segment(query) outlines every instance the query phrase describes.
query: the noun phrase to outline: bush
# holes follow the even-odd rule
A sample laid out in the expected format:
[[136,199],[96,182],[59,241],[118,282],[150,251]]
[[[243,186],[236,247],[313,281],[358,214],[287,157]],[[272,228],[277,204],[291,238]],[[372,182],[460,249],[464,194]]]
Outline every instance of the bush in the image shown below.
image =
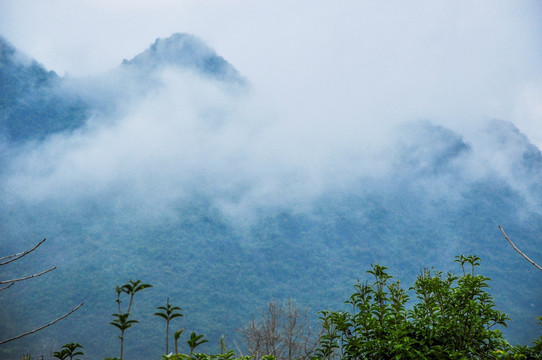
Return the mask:
[[409,290],[414,292],[416,299],[414,305],[407,307],[410,298],[406,290],[401,287],[399,281],[392,282],[392,276],[386,272],[387,268],[376,264],[367,273],[372,275],[373,281],[355,284],[355,291],[347,302],[352,308],[352,312],[330,311],[321,311],[320,316],[324,330],[315,358],[331,359],[335,358],[346,359],[495,359],[500,354],[510,350],[510,346],[504,339],[500,330],[493,328],[497,325],[506,326],[507,315],[495,309],[493,299],[486,291],[490,279],[481,275],[475,275],[475,269],[480,263],[478,256],[458,256],[455,261],[461,265],[463,275],[457,276],[450,273],[444,276],[441,272],[425,269]]

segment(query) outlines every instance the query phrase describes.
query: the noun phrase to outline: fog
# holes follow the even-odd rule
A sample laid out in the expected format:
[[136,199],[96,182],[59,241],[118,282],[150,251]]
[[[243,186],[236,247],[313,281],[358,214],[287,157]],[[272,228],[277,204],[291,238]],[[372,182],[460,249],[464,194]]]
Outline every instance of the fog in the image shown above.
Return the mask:
[[[11,316],[0,332],[11,332],[19,322],[26,327],[29,308],[35,321],[42,324],[73,302],[86,301],[74,324],[42,335],[18,350],[44,352],[65,339],[79,340],[94,359],[114,354],[117,339],[106,318],[114,306],[114,284],[137,277],[156,286],[146,305],[155,307],[166,293],[186,309],[186,328],[206,333],[211,340],[242,325],[247,314],[271,298],[291,296],[320,310],[342,304],[341,295],[371,262],[388,264],[402,278],[415,275],[426,265],[449,270],[454,255],[471,252],[485,257],[497,302],[514,320],[509,329],[512,341],[529,342],[536,334],[535,316],[540,313],[539,280],[500,236],[497,227],[500,223],[532,258],[540,258],[542,202],[542,92],[541,7],[537,1],[408,1],[338,1],[200,1],[4,0],[0,2],[0,35],[21,51],[14,59],[26,67],[32,58],[61,77],[50,89],[20,91],[22,113],[58,117],[83,101],[87,119],[71,129],[14,139],[0,131],[0,253],[9,254],[31,248],[38,237],[49,239],[24,265],[24,273],[39,272],[47,261],[59,267],[56,278],[15,288],[0,300]],[[158,322],[141,323],[141,352],[130,344],[131,358],[158,356]],[[23,118],[21,129],[31,131],[36,119]],[[11,267],[1,277],[21,276]],[[92,331],[81,331],[80,323],[87,324]]]
[[[488,151],[487,120],[498,119],[512,122],[533,144],[542,144],[542,93],[541,52],[538,46],[540,7],[536,2],[515,3],[502,1],[467,3],[420,1],[406,5],[399,3],[346,2],[332,6],[324,2],[264,2],[258,5],[241,0],[227,4],[161,1],[155,4],[90,1],[75,3],[67,1],[39,2],[4,1],[0,7],[0,33],[22,51],[66,78],[63,91],[81,94],[96,106],[85,126],[73,132],[57,133],[43,141],[26,144],[6,156],[2,174],[2,198],[9,202],[49,203],[55,201],[72,204],[82,200],[106,198],[124,210],[137,204],[148,209],[144,214],[161,213],[196,193],[211,198],[215,206],[233,217],[246,217],[262,208],[310,206],[311,202],[328,192],[359,192],[362,184],[378,182],[415,169],[404,166],[400,159],[406,143],[423,143],[426,152],[441,145],[431,143],[431,134],[408,130],[400,124],[422,121],[446,128],[469,150],[456,157],[453,170],[427,181],[445,181],[438,192],[452,196],[465,183],[496,173],[527,194],[530,187],[511,175],[514,150],[496,159],[495,151]],[[248,82],[242,86],[212,79],[187,67],[163,66],[149,79],[120,69],[119,64],[146,49],[158,37],[166,37],[175,32],[194,33],[235,67]],[[525,150],[520,141],[518,154]]]

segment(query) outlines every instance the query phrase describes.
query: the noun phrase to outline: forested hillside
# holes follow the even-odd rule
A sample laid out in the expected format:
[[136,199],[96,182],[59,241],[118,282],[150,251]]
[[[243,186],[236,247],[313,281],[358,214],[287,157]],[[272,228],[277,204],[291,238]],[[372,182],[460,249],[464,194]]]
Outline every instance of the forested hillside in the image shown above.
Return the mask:
[[0,256],[23,251],[45,237],[48,242],[22,261],[0,268],[4,280],[58,266],[54,272],[16,285],[0,294],[0,338],[7,338],[47,322],[81,302],[86,304],[66,320],[39,333],[1,347],[0,358],[16,359],[24,352],[47,354],[68,342],[83,343],[88,359],[117,356],[118,332],[109,324],[116,309],[115,286],[135,279],[154,285],[135,300],[134,317],[141,322],[126,335],[126,359],[160,358],[164,323],[152,313],[168,299],[186,314],[175,324],[205,334],[210,341],[200,348],[215,350],[223,333],[228,344],[241,343],[238,331],[270,300],[293,300],[298,306],[310,308],[317,324],[316,311],[340,307],[370,264],[381,263],[409,285],[426,266],[456,271],[452,259],[458,254],[476,254],[482,259],[483,273],[492,278],[491,292],[498,307],[513,319],[503,334],[514,343],[528,343],[540,334],[535,317],[542,315],[542,276],[510,248],[497,227],[501,224],[519,247],[534,259],[542,259],[542,153],[514,125],[503,120],[483,120],[478,127],[458,130],[430,121],[407,121],[392,129],[380,144],[346,138],[337,148],[302,152],[317,141],[302,135],[306,130],[279,131],[267,112],[261,120],[253,102],[250,84],[232,65],[192,35],[180,34],[158,40],[147,50],[105,75],[86,79],[62,78],[25,57],[4,41],[0,45]]

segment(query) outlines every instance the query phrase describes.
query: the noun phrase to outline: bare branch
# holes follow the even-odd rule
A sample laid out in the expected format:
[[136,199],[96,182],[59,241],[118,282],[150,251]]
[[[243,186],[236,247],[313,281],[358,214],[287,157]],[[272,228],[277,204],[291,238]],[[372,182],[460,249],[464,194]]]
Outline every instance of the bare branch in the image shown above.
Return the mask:
[[0,341],[0,345],[20,338],[34,333],[39,331],[54,324],[59,321],[65,318],[80,308],[83,304],[84,303],[80,303],[80,304],[64,315],[43,326],[17,336],[12,338]]
[[308,310],[299,310],[290,299],[286,306],[274,301],[269,302],[266,311],[262,311],[259,321],[255,320],[254,315],[251,323],[240,331],[243,336],[250,354],[254,360],[261,360],[263,355],[273,355],[279,360],[291,360],[295,359],[304,360],[308,360],[319,342],[320,337],[313,333],[309,323],[308,314]]
[[15,284],[13,282],[7,286],[0,288],[0,291],[6,290],[7,289],[13,285]]
[[37,274],[35,274],[21,278],[8,280],[0,281],[0,285],[2,284],[6,284],[8,283],[21,281],[36,277],[40,276],[56,269],[56,266]]
[[20,256],[18,255],[23,254],[21,253],[23,252],[14,254],[1,257],[0,256],[0,260],[3,260],[15,257],[16,256]]
[[9,263],[17,260],[23,257],[29,253],[33,251],[43,243],[43,242],[47,240],[45,238],[42,240],[31,249],[23,252],[7,256],[0,258],[0,260],[8,259],[12,259],[1,263],[0,262],[0,266],[5,265]]
[[515,245],[509,238],[506,234],[501,226],[499,224],[499,228],[502,233],[507,241],[511,244],[515,251],[516,251],[520,254],[528,261],[540,270],[542,271],[542,267],[537,264],[528,257],[521,251],[515,246]]
[[233,341],[235,345],[236,349],[237,347],[238,354],[242,357],[244,357],[243,353],[235,340],[235,338]]

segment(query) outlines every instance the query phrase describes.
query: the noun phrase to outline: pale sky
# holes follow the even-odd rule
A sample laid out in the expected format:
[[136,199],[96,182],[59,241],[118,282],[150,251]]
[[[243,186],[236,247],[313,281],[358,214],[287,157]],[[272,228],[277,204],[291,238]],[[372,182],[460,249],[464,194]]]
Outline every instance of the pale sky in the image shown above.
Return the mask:
[[542,53],[539,41],[542,37],[542,7],[538,1],[503,1],[497,0],[468,2],[446,1],[330,1],[269,1],[115,0],[0,0],[0,35],[47,67],[63,75],[78,76],[99,73],[115,67],[125,58],[130,58],[147,48],[155,39],[177,32],[191,33],[201,38],[237,68],[262,92],[269,96],[280,109],[299,117],[379,118],[378,123],[385,123],[387,118],[423,118],[450,123],[468,124],[479,117],[498,118],[512,121],[538,145],[542,144]]

